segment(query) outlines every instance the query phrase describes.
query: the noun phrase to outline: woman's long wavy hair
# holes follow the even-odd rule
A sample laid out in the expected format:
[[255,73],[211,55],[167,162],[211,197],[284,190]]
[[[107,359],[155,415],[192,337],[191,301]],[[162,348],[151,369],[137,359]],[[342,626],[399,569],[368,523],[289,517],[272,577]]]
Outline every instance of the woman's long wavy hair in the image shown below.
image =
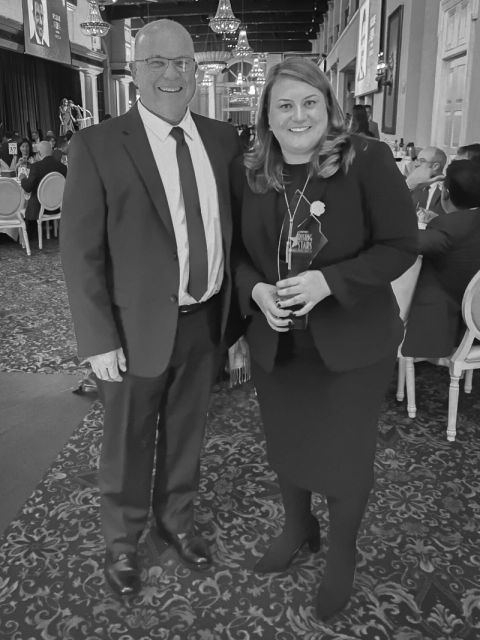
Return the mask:
[[328,128],[319,141],[312,156],[310,174],[326,178],[335,174],[341,168],[346,172],[355,155],[349,134],[347,132],[343,113],[326,76],[315,63],[306,59],[292,57],[270,68],[259,103],[256,127],[256,138],[253,150],[245,155],[244,163],[247,169],[247,180],[252,190],[261,194],[271,189],[283,191],[283,158],[280,145],[270,129],[268,116],[272,87],[279,78],[289,78],[307,83],[321,92],[325,99],[328,116]]

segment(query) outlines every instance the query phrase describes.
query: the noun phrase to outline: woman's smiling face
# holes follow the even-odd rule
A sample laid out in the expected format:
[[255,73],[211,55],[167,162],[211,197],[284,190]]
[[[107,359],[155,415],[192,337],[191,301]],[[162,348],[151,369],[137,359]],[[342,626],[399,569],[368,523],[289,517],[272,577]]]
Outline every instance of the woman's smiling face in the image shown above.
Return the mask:
[[273,84],[270,95],[268,115],[269,125],[280,146],[285,161],[292,164],[297,164],[309,162],[313,152],[321,137],[326,133],[328,126],[328,112],[324,96],[320,90],[302,81],[280,76],[278,80]]

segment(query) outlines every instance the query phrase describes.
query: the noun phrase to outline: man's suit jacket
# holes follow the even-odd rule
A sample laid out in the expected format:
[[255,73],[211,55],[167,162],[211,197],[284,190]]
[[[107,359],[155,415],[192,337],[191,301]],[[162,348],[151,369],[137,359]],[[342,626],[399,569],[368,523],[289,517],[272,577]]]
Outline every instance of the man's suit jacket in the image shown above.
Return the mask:
[[[152,377],[160,375],[167,366],[173,350],[178,318],[179,265],[174,231],[165,191],[136,105],[128,113],[80,132],[72,138],[69,150],[69,168],[62,209],[61,240],[62,258],[80,357],[86,357],[111,351],[122,346],[126,353],[128,370],[133,375]],[[191,114],[210,160],[216,180],[224,250],[225,272],[221,295],[221,333],[230,343],[238,336],[234,310],[231,304],[231,283],[230,260],[233,232],[229,176],[229,165],[240,152],[237,133],[229,124]]]
[[[310,269],[321,270],[333,294],[315,306],[309,315],[309,325],[318,351],[329,370],[343,371],[369,365],[385,357],[395,349],[403,336],[403,326],[390,283],[404,272],[416,259],[416,241],[417,223],[409,192],[388,147],[375,139],[352,135],[356,156],[347,173],[340,170],[327,180],[317,179],[318,189],[315,199],[323,201],[326,209],[321,218],[323,232],[329,241],[313,261]],[[250,318],[247,334],[252,356],[264,369],[271,370],[276,353],[279,334],[270,328],[263,314],[251,298],[252,288],[259,282],[274,284],[278,281],[277,260],[278,235],[277,228],[277,193],[271,190],[264,194],[253,193],[247,184],[239,182],[236,190],[239,200],[243,200],[241,225],[244,250],[236,267],[236,278],[242,313]]]
[[[429,192],[429,186],[420,186],[410,191],[413,203],[415,207],[419,206],[425,208],[427,204]],[[441,188],[438,184],[434,192],[428,209],[440,215],[444,215],[445,213],[441,203]]]
[[426,357],[433,358],[449,356],[458,343],[464,328],[461,313],[461,304],[465,289],[473,275],[480,269],[480,209],[458,211],[433,219],[425,230],[419,232],[419,252],[423,254],[422,266],[409,313],[405,338],[402,348],[403,355],[415,357]]
[[51,155],[46,157],[30,165],[30,169],[29,176],[22,179],[21,182],[22,188],[31,195],[27,203],[25,217],[28,220],[37,220],[40,212],[40,204],[38,200],[37,193],[38,186],[43,177],[52,172],[59,172],[66,177],[67,171],[66,165],[56,160]]

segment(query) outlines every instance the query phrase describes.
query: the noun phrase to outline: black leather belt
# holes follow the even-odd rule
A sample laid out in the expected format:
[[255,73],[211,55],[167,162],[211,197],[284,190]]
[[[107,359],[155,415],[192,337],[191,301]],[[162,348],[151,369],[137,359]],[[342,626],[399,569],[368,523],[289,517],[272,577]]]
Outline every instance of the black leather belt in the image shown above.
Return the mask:
[[179,313],[183,315],[194,313],[198,311],[207,307],[218,298],[218,294],[217,294],[202,302],[179,306]]

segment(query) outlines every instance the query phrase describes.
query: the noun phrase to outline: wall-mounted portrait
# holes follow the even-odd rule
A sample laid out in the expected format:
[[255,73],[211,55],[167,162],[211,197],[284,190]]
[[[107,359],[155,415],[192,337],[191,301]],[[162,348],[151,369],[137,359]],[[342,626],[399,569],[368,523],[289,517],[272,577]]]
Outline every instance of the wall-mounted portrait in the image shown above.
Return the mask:
[[384,87],[384,93],[383,112],[382,121],[382,131],[391,134],[396,134],[397,103],[398,99],[400,62],[402,29],[403,7],[402,4],[388,17],[387,28],[387,38],[386,55],[385,60],[389,70],[389,78],[392,83]]

